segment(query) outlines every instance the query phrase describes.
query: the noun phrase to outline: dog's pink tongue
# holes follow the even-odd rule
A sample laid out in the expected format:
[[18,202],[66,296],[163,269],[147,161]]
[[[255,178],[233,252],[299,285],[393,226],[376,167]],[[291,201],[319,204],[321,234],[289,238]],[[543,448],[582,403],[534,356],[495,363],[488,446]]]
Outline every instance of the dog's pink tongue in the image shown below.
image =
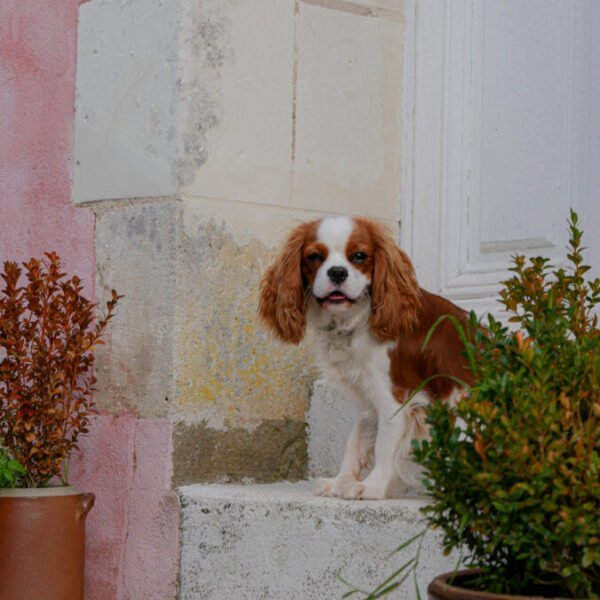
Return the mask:
[[343,293],[339,292],[331,292],[333,293],[329,294],[328,299],[333,300],[342,300],[346,299],[346,297]]

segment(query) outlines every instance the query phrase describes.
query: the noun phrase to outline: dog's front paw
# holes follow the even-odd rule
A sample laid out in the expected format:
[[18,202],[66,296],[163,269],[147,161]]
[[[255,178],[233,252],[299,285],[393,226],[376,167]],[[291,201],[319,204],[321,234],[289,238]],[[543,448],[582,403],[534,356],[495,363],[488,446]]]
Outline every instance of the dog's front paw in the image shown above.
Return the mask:
[[345,489],[350,485],[355,482],[355,479],[351,477],[342,477],[338,476],[333,478],[322,478],[317,481],[316,494],[320,496],[333,497],[345,497],[344,494]]
[[382,500],[386,498],[387,486],[378,482],[369,482],[367,477],[363,482],[358,481],[351,483],[344,487],[342,497],[346,499],[375,500]]

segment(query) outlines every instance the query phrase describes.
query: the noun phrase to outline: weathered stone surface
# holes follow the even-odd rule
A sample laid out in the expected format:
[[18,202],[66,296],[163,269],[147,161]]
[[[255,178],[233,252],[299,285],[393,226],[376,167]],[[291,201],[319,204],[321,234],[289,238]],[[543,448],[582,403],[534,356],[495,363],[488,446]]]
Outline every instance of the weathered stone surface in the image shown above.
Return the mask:
[[[348,589],[337,578],[338,574],[363,589],[371,590],[417,553],[414,544],[399,554],[389,556],[394,549],[425,528],[419,509],[426,501],[416,498],[386,501],[351,501],[314,497],[311,483],[243,486],[225,485],[196,485],[179,488],[182,507],[182,541],[179,600],[232,598],[254,600],[318,600],[340,598]],[[444,557],[437,538],[430,531],[423,542],[417,578],[424,598],[427,583],[437,574],[454,568],[456,557]],[[393,597],[402,600],[414,600],[416,595],[412,576]]]
[[217,0],[166,0],[156,5],[132,2],[90,2],[80,10],[78,65],[79,80],[75,126],[75,159],[73,197],[77,203],[108,199],[169,196],[225,203],[231,212],[240,204],[260,207],[264,211],[368,214],[393,223],[397,221],[400,171],[403,47],[403,0],[366,0],[360,2],[341,0],[256,0],[249,2]]
[[232,2],[221,0],[166,0],[160,3],[118,2],[92,2],[81,7],[79,21],[78,90],[75,126],[75,156],[73,196],[76,202],[135,197],[167,196],[188,187],[205,197],[232,198],[255,203],[257,195],[265,202],[287,204],[289,194],[295,18],[293,0],[255,0],[251,2]]
[[178,34],[181,0],[164,0],[160,2],[87,2],[79,9],[77,67],[77,90],[75,124],[75,156],[73,171],[73,200],[77,202],[124,198],[163,197],[175,193],[175,178],[173,170],[173,158],[175,151],[178,85]]
[[180,150],[179,181],[184,195],[286,206],[289,198],[292,133],[295,8],[294,0],[254,0],[250,2],[225,2],[221,0],[204,0],[200,2],[189,2],[189,12],[183,21],[183,58],[181,97],[184,147]]
[[306,477],[307,453],[306,427],[304,422],[287,420],[268,420],[251,430],[236,428],[220,431],[208,428],[205,424],[189,425],[179,424],[174,427],[174,459],[175,469],[174,478],[175,486],[197,482],[236,482],[243,481],[272,482],[282,480],[298,480]]
[[118,412],[122,410],[132,410],[144,416],[165,416],[174,394],[173,377],[173,358],[176,278],[174,269],[180,225],[180,202],[173,200],[96,202],[93,206],[96,214],[96,258],[97,262],[96,297],[98,302],[108,299],[113,288],[125,296],[119,303],[117,313],[108,330],[107,344],[98,351],[96,365],[98,388],[95,399],[100,408]]
[[275,341],[257,320],[258,290],[260,276],[273,255],[266,246],[255,239],[239,243],[224,224],[189,216],[179,245],[177,267],[175,376],[176,395],[172,413],[177,420],[192,423],[206,422],[209,427],[219,429],[234,427],[252,428],[264,420],[291,419],[297,421],[305,421],[312,373],[311,362],[301,349]]
[[293,180],[292,205],[319,210],[325,204],[328,210],[339,213],[362,214],[392,221],[397,220],[400,189],[401,109],[402,55],[403,24],[399,21],[365,16],[364,11],[330,10],[327,6],[358,6],[354,3],[300,3],[298,19],[298,71],[295,134],[296,141]]
[[253,479],[259,481],[302,478],[306,472],[306,436],[304,424],[313,372],[301,349],[274,342],[257,321],[258,285],[262,271],[273,253],[256,239],[238,244],[224,224],[218,225],[214,220],[192,219],[182,227],[183,201],[165,200],[95,202],[97,221],[97,298],[106,298],[113,287],[123,295],[106,344],[99,350],[97,360],[98,391],[96,398],[99,408],[118,412],[131,410],[145,417],[167,416],[178,424],[177,450],[174,461],[177,482]]
[[106,298],[113,287],[124,296],[111,327],[107,347],[99,350],[97,362],[98,386],[97,402],[101,408],[134,410],[145,416],[170,415],[174,420],[192,423],[206,422],[212,428],[243,427],[252,428],[265,419],[304,421],[313,373],[310,362],[301,350],[274,341],[257,320],[258,286],[264,268],[273,252],[255,239],[238,243],[225,226],[212,220],[194,219],[182,227],[183,201],[170,200],[95,202],[97,249],[97,298]]
[[[112,412],[132,411],[141,417],[168,417],[183,434],[174,462],[178,481],[190,481],[189,477],[270,480],[304,475],[306,467],[306,436],[304,430],[314,372],[310,340],[295,348],[273,340],[256,319],[259,281],[290,227],[303,220],[339,213],[369,214],[396,226],[402,105],[397,89],[402,76],[402,0],[258,0],[249,3],[232,0],[166,0],[160,3],[92,2],[83,5],[80,13],[78,64],[80,78],[75,125],[74,201],[90,203],[97,215],[97,299],[102,301],[113,287],[125,295],[97,363],[99,407]],[[333,448],[334,436],[324,426],[321,438]],[[336,453],[343,451],[345,433],[335,436]],[[216,444],[227,451],[207,455],[208,444]],[[337,416],[330,410],[320,421]]]

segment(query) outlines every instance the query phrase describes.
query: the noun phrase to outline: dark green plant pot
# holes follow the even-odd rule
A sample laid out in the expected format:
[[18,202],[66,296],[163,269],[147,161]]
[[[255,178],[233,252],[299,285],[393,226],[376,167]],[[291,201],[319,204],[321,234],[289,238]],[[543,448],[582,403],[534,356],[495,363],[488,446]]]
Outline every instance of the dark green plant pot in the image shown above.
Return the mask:
[[[465,582],[478,573],[478,569],[469,569],[456,572],[446,573],[435,578],[428,586],[428,596],[429,600],[567,600],[567,599],[556,597],[552,598],[537,596],[509,595],[477,591],[461,587],[461,582]],[[448,583],[452,578],[452,584]]]

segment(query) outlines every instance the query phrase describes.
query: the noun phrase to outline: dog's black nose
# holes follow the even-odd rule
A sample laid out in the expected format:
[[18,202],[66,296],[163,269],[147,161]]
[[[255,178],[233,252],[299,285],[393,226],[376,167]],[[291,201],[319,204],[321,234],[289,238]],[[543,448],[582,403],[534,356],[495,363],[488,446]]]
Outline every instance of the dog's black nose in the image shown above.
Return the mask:
[[328,276],[333,283],[340,284],[347,279],[348,275],[348,270],[344,267],[331,267],[327,272]]

